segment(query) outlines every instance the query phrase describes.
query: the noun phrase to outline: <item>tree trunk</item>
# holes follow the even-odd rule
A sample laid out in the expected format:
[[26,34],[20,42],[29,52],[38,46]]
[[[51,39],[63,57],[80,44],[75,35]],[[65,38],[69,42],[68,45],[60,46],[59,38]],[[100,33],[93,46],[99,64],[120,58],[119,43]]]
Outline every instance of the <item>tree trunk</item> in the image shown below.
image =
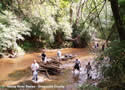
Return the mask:
[[79,20],[80,15],[81,5],[82,0],[80,0],[78,10],[76,14],[76,18],[75,22],[76,26]]
[[72,24],[73,13],[72,6],[73,3],[71,3],[70,8],[70,24]]
[[120,40],[125,40],[125,30],[123,22],[120,16],[120,13],[118,5],[118,0],[110,0],[111,4],[111,6],[113,14],[115,21],[117,29],[119,34]]

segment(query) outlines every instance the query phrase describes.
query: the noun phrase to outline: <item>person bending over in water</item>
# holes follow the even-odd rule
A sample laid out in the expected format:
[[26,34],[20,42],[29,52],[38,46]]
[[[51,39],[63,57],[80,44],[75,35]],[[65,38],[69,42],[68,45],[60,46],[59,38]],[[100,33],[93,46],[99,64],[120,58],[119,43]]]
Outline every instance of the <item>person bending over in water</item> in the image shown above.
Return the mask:
[[79,71],[80,72],[81,63],[80,62],[78,59],[76,59],[75,64],[73,70],[74,73],[75,69]]
[[91,78],[90,73],[91,68],[92,69],[89,61],[87,65],[86,64],[87,74],[87,78],[90,79]]

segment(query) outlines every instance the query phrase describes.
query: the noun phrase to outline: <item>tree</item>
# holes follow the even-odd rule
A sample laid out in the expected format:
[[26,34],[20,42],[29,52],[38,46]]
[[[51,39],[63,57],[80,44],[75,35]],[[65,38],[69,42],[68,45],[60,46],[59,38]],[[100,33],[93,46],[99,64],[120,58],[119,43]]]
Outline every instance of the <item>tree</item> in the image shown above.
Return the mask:
[[7,11],[5,11],[3,12],[7,15],[1,15],[0,13],[0,52],[5,52],[9,50],[10,51],[14,50],[15,51],[20,52],[17,50],[21,47],[19,47],[17,41],[19,40],[23,40],[25,39],[24,36],[29,35],[30,35],[30,30],[31,32],[30,26],[27,22],[23,21],[19,21],[16,16],[12,13]]
[[113,14],[117,28],[119,34],[120,40],[125,40],[125,30],[124,26],[123,21],[121,18],[120,11],[118,5],[118,0],[110,0],[111,4],[111,6]]

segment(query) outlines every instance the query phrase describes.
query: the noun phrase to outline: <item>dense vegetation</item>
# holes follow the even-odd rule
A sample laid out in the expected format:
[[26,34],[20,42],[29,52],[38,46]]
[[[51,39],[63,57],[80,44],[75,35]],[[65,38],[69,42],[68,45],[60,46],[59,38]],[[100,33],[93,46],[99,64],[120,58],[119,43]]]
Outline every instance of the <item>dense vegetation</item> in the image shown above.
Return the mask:
[[[103,52],[102,56],[106,56],[110,58],[110,62],[108,63],[112,66],[110,67],[103,67],[103,72],[104,76],[107,81],[106,82],[110,83],[108,87],[109,89],[110,90],[114,90],[118,88],[124,89],[125,75],[124,69],[125,67],[125,56],[124,58],[125,52],[125,46],[124,48],[125,42],[125,25],[124,27],[125,21],[125,0],[0,0],[0,53],[8,54],[14,52],[19,54],[26,51],[42,48],[57,48],[74,47],[79,48],[86,47],[90,41],[96,39],[94,38],[99,38],[105,40],[108,45],[108,48]],[[108,40],[109,41],[111,41],[111,44],[108,44]],[[114,81],[116,82],[114,85]]]
[[101,82],[101,87],[106,87],[110,89],[108,90],[115,90],[119,89],[120,90],[124,90],[125,88],[125,70],[124,72],[125,66],[125,41],[120,41],[122,42],[117,41],[113,41],[109,46],[109,48],[107,48],[103,54],[104,56],[108,56],[110,59],[108,63],[110,65],[104,65],[102,68],[102,73],[104,77],[103,82]]
[[[50,0],[31,0],[33,1],[27,0],[28,1],[22,0],[8,0],[4,1],[2,0],[0,5],[0,9],[1,13],[0,15],[2,20],[1,21],[0,23],[6,27],[10,29],[5,22],[9,22],[9,21],[3,20],[4,16],[7,20],[10,20],[6,18],[11,17],[16,17],[12,19],[12,22],[15,21],[15,23],[19,25],[21,27],[14,26],[15,28],[13,31],[15,32],[16,39],[11,34],[11,38],[16,42],[12,44],[14,45],[8,45],[6,40],[3,40],[2,38],[6,39],[2,36],[1,41],[6,44],[1,46],[1,52],[3,48],[3,46],[6,50],[4,51],[13,50],[13,48],[16,52],[18,49],[14,47],[18,45],[18,48],[23,48],[21,49],[28,50],[42,48],[50,48],[71,47],[86,47],[90,39],[96,36],[96,33],[98,33],[97,37],[98,36],[102,38],[106,38],[104,34],[104,28],[106,31],[106,29],[110,29],[112,25],[108,26],[108,22],[113,24],[112,19],[111,9],[109,3],[106,4],[106,2],[102,0],[93,1],[89,0],[88,1],[80,0],[54,0],[56,1]],[[105,18],[106,14],[102,14],[109,11],[109,15],[105,21]],[[18,33],[19,34],[21,38],[18,38],[16,34]],[[106,6],[110,7],[108,11],[104,10],[108,7]],[[16,30],[17,29],[21,30],[16,33],[14,30]],[[22,22],[24,22],[24,24],[23,28],[21,26]],[[9,34],[9,29],[5,31]],[[12,24],[10,21],[10,25],[10,28]],[[24,28],[28,28],[26,29],[22,29]],[[109,31],[107,30],[107,34]],[[102,19],[99,18],[101,17]],[[106,24],[104,23],[107,22]],[[31,43],[34,42],[36,43]]]
[[[103,62],[105,57],[108,57],[105,62],[108,62],[108,64],[102,66],[101,69],[102,74],[104,77],[102,81],[99,85],[102,89],[103,86],[103,88],[107,88],[109,90],[124,90],[125,88],[125,71],[124,73],[125,65],[125,35],[124,37],[125,28],[124,26],[125,22],[124,17],[125,19],[125,12],[122,10],[125,9],[125,1],[123,0],[116,1],[118,0],[114,1],[116,2],[111,2],[112,9],[115,21],[115,23],[114,23],[116,28],[115,29],[115,30],[110,29],[113,31],[110,33],[114,33],[114,31],[116,35],[117,33],[117,38],[112,35],[114,34],[110,34],[110,35],[107,40],[113,36],[114,40],[112,41],[111,42],[105,50],[101,55],[99,60],[103,60],[100,62]],[[115,5],[112,4],[115,3]],[[117,6],[119,5],[120,7]]]

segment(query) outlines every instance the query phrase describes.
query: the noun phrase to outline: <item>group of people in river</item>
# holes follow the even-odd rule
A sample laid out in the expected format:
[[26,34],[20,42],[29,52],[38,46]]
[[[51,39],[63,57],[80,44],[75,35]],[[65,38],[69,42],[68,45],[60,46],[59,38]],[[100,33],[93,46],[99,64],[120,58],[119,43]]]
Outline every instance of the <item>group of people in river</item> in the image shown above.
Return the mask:
[[[89,79],[91,79],[90,72],[92,69],[89,61],[88,63],[85,68],[86,68],[86,72],[88,80]],[[81,65],[80,60],[76,59],[75,64],[73,69],[73,73],[76,69],[77,70],[80,72],[80,69]]]
[[94,52],[97,52],[99,49],[100,47],[101,51],[104,51],[105,47],[105,44],[99,44],[98,42],[94,42],[93,48],[92,46]]
[[[34,60],[31,66],[32,72],[32,76],[33,74],[32,80],[37,81],[38,79],[38,71],[40,66],[39,65],[36,60]],[[80,60],[76,58],[75,63],[73,67],[73,73],[76,69],[77,70],[80,72],[81,65]],[[90,74],[91,66],[89,61],[88,64],[87,63],[86,68],[87,78],[91,78]],[[47,61],[47,56],[45,52],[44,51],[41,55],[41,62],[46,63]],[[62,54],[62,53],[59,49],[57,52],[57,58],[60,62]]]
[[[40,66],[39,65],[35,59],[31,65],[31,68],[33,76],[32,80],[37,81],[38,79],[38,71]],[[41,58],[41,62],[46,63],[47,61],[47,56],[45,52],[43,51],[41,55],[40,54]],[[60,50],[58,50],[57,53],[57,58],[60,62],[61,58],[61,54],[62,54]]]

